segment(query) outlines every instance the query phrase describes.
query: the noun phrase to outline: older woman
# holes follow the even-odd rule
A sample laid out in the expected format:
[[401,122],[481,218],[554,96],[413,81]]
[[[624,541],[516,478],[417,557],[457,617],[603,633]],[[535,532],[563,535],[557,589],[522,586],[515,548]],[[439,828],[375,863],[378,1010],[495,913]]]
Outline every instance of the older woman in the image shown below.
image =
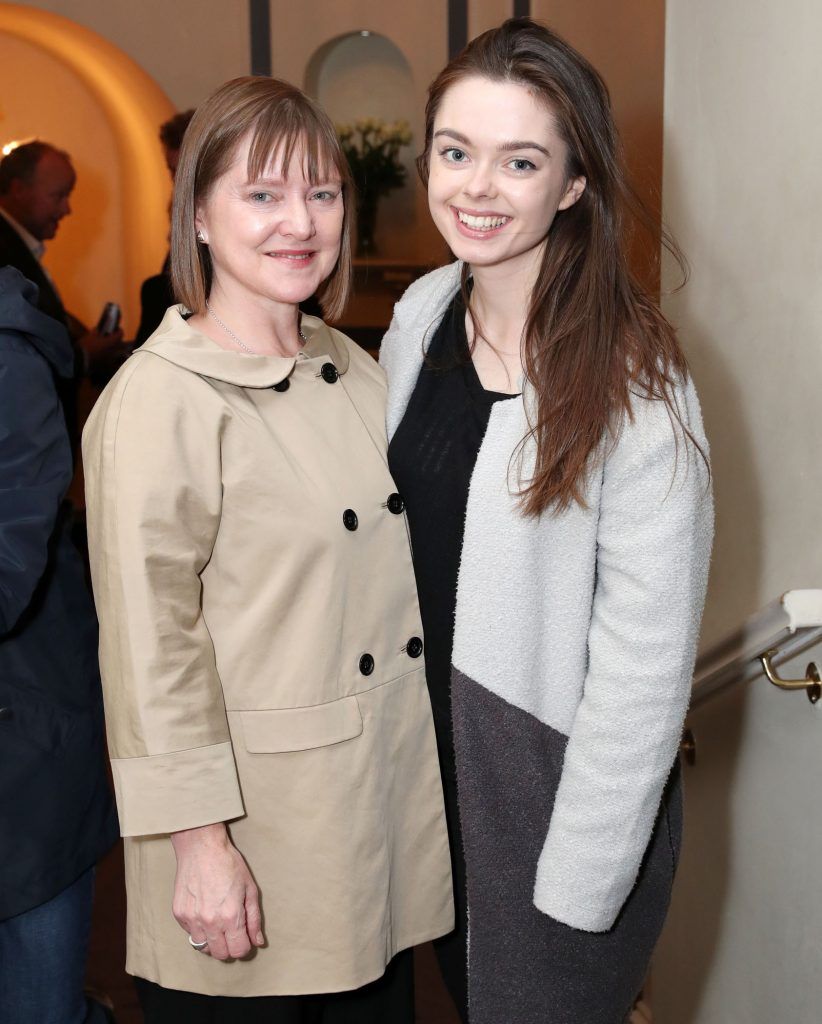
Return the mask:
[[246,77],[226,84],[200,107],[187,133],[177,173],[173,214],[172,275],[182,306],[170,308],[159,329],[112,381],[92,414],[84,439],[93,581],[101,625],[101,654],[110,750],[126,851],[129,906],[127,970],[135,976],[148,1021],[413,1021],[411,970],[402,949],[448,931],[452,923],[450,870],[432,722],[422,659],[422,634],[402,501],[386,468],[383,374],[350,340],[297,308],[319,288],[328,314],[339,314],[349,287],[350,181],[331,123],[301,92],[280,81]]

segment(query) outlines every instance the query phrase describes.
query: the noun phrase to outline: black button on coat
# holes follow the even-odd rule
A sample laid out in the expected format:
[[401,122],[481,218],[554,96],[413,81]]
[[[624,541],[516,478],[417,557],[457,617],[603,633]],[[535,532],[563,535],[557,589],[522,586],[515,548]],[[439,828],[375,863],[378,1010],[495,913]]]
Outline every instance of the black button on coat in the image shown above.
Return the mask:
[[71,379],[75,359],[64,327],[35,308],[37,289],[13,268],[0,269],[0,640],[0,756],[0,920],[24,912],[54,897],[90,867],[115,840],[118,826],[104,771],[102,711],[97,659],[97,626],[80,556],[69,539],[70,515],[61,503],[72,476],[70,446],[56,385],[56,378]]

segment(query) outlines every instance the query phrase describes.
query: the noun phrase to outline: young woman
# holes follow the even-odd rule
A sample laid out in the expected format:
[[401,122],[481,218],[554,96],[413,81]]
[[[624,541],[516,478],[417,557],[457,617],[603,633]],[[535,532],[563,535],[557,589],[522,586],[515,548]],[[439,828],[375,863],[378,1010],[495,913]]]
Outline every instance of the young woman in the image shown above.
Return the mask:
[[297,88],[260,76],[229,82],[200,106],[186,133],[175,183],[171,271],[182,306],[170,308],[159,329],[114,378],[95,408],[83,437],[93,579],[101,630],[101,660],[110,750],[126,851],[129,972],[136,975],[147,1024],[414,1023],[410,945],[447,933],[453,923],[449,858],[433,727],[424,673],[420,624],[405,518],[385,463],[385,383],[375,363],[344,336],[300,312],[298,304],[319,289],[332,316],[343,307],[350,280],[350,178],[331,123]]
[[622,1024],[629,1014],[665,916],[680,842],[680,793],[675,758],[688,697],[711,545],[712,513],[707,452],[698,403],[672,329],[628,269],[624,234],[625,186],[607,91],[599,75],[579,54],[548,30],[524,18],[482,35],[444,69],[430,88],[421,169],[432,216],[458,261],[414,283],[397,307],[380,356],[389,378],[389,465],[408,509],[456,877],[458,930],[437,944],[443,970],[463,1016],[474,1024]]

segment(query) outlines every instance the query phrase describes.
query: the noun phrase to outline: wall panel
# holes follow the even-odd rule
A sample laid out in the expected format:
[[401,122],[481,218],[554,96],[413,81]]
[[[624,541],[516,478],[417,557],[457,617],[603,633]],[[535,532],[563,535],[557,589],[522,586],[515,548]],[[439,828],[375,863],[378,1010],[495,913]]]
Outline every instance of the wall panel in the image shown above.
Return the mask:
[[485,31],[496,27],[513,14],[513,0],[469,0],[468,7],[468,33],[469,39],[473,38]]
[[[822,7],[807,0],[787,0],[781,5],[745,0],[668,0],[665,136],[664,210],[692,262],[687,288],[665,300],[665,310],[678,325],[700,393],[712,455],[717,514],[716,540],[703,633],[706,644],[721,638],[786,589],[822,586],[819,498],[822,481],[822,434],[817,407],[822,376],[822,251],[819,240],[819,168],[822,164],[822,68],[818,56]],[[812,1024],[820,1019],[822,980],[817,969],[822,892],[818,883],[818,852],[822,843],[818,778],[821,719],[802,694],[783,694],[760,679],[708,705],[693,717],[698,763],[687,775],[688,828],[672,911],[654,969],[654,1020],[660,1024]],[[816,650],[783,672],[800,675]],[[665,268],[664,281],[674,281],[674,268]]]
[[[608,85],[632,180],[644,202],[658,215],[661,204],[664,69],[665,53],[665,0],[583,0],[531,0],[532,15],[560,33],[596,67]],[[658,271],[645,275],[648,264],[657,262],[656,244],[640,244],[635,253],[635,264],[653,287],[658,283]]]

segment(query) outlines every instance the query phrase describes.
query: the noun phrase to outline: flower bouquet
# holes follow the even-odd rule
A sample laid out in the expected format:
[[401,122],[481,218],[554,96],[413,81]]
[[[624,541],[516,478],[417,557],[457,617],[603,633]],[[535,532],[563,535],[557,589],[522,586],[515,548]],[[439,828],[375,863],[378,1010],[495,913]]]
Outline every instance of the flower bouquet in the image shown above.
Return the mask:
[[357,216],[357,255],[362,256],[373,253],[378,201],[380,197],[403,185],[407,178],[407,171],[400,159],[400,150],[410,143],[412,137],[408,123],[404,121],[389,123],[375,118],[359,119],[352,124],[338,124],[336,130],[344,153],[349,163],[358,193]]

